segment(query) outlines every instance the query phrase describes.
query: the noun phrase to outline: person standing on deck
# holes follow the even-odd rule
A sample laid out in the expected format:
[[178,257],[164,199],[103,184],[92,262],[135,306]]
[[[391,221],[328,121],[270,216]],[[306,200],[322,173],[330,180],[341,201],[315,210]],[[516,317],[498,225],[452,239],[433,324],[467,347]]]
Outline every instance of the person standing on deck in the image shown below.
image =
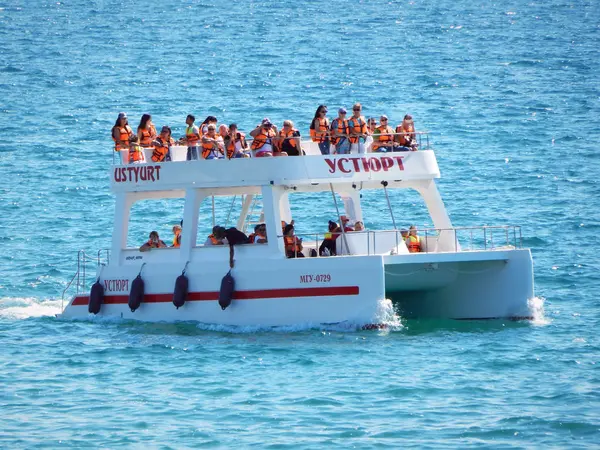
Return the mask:
[[115,143],[115,151],[125,150],[129,150],[130,139],[134,134],[131,128],[128,124],[128,119],[126,113],[122,112],[118,114],[118,117],[112,129],[112,137]]
[[330,123],[326,116],[327,112],[327,107],[324,105],[319,105],[310,126],[310,135],[313,142],[317,142],[322,155],[329,155],[330,151],[330,142],[329,133]]
[[188,145],[186,160],[197,160],[198,158],[200,135],[198,127],[194,125],[195,119],[194,115],[189,114],[186,119],[186,133],[185,137],[180,140],[185,143]]
[[346,118],[347,110],[342,106],[338,111],[338,117],[331,122],[331,144],[335,146],[335,154],[345,154],[349,153],[350,147],[350,142],[348,139],[349,130],[348,121]]
[[362,107],[360,103],[353,104],[353,115],[348,122],[350,133],[349,142],[350,140],[350,153],[357,154],[361,154],[365,153],[365,143],[368,133],[367,123],[364,117],[361,115],[362,111]]
[[153,140],[157,137],[157,133],[156,129],[154,125],[150,114],[143,114],[141,118],[140,123],[137,129],[137,134],[139,141],[140,146],[144,148],[151,148]]

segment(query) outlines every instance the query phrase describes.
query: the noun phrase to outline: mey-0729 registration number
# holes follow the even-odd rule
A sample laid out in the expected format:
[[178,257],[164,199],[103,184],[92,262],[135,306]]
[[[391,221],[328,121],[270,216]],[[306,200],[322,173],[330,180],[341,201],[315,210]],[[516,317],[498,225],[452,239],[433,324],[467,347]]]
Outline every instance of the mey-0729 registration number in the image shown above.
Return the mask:
[[331,275],[329,274],[307,274],[305,275],[300,275],[300,282],[303,283],[314,283],[312,282],[321,283],[326,283],[331,282]]

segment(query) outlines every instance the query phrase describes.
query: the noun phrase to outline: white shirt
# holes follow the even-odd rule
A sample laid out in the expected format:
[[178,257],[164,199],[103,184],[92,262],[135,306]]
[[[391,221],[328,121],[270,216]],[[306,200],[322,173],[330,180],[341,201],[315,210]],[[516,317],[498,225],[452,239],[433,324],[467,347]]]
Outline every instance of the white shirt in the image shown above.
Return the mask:
[[[216,244],[213,244],[211,238],[210,240],[210,237],[205,241],[204,245],[207,246],[212,246]],[[225,237],[222,241],[223,243],[223,245],[227,245],[228,243],[227,239]]]

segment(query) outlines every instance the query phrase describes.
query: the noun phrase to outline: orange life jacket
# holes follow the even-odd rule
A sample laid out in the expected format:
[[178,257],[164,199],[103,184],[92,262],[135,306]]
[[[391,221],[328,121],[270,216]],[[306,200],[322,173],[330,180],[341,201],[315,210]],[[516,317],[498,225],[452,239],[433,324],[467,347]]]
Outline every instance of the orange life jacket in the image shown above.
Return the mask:
[[142,161],[144,160],[144,156],[142,148],[137,144],[132,144],[134,145],[130,145],[129,152],[129,163],[130,163],[138,161]]
[[[221,150],[216,142],[208,142],[202,141],[202,158],[207,159],[209,155],[213,152],[221,152]],[[205,137],[216,140],[218,137],[216,134],[213,138],[207,135]]]
[[414,139],[414,126],[410,125],[409,125],[408,129],[404,129],[403,125],[401,124],[396,127],[396,133],[412,133],[407,136],[403,135],[398,135],[397,134],[396,139],[399,144],[403,146],[407,146],[411,145],[411,144]]
[[152,140],[156,137],[156,130],[154,126],[153,125],[148,128],[144,129],[138,129],[138,130],[141,134],[140,142],[139,142],[142,147],[151,147]]
[[[348,120],[348,125],[350,129],[350,133],[354,134],[367,135],[367,124],[363,117],[357,118],[353,117]],[[360,136],[349,136],[349,141],[353,144],[358,143]]]
[[186,133],[187,145],[190,146],[195,146],[200,139],[201,138],[199,130],[193,125],[190,127],[189,125],[186,129]]
[[337,136],[331,138],[331,143],[336,146],[340,141],[343,138],[338,135],[345,134],[345,135],[349,134],[348,124],[348,120],[335,118],[331,125],[331,129],[336,131]]
[[310,131],[310,136],[313,142],[318,142],[320,143],[326,141],[327,139],[329,128],[329,122],[327,118],[316,118],[313,122]]
[[175,248],[179,248],[180,246],[181,235],[177,236],[176,234],[173,239],[172,247]]
[[[124,143],[118,143],[113,135],[113,139],[115,142],[115,151],[129,149],[129,142],[130,138],[133,134],[133,130],[127,125],[124,127],[117,127],[119,131],[119,140]],[[114,129],[115,127],[113,127],[113,131]]]
[[278,147],[278,151],[282,151],[284,140],[285,142],[286,138],[290,146],[295,148],[297,144],[297,142],[295,138],[294,137],[294,133],[298,131],[294,128],[293,128],[288,132],[286,132],[285,129],[280,130],[279,135],[280,140],[279,141],[277,147]]
[[265,134],[265,129],[261,127],[259,133],[252,142],[251,147],[252,150],[257,150],[261,148],[266,144],[272,144],[272,139],[277,135],[273,129],[269,129]]
[[284,236],[284,243],[286,252],[295,252],[300,253],[301,251],[301,245],[296,236]]
[[409,235],[406,239],[405,241],[407,244],[408,249],[410,253],[422,252],[421,251],[421,246],[420,237],[416,236]]
[[237,142],[241,142],[242,148],[246,148],[245,134],[237,131],[235,139],[234,137],[230,138],[226,148],[227,152],[227,159],[231,159],[235,152]]
[[151,159],[155,162],[160,162],[164,161],[166,156],[168,153],[171,146],[174,145],[174,140],[171,138],[169,138],[169,141],[164,142],[160,136],[154,141],[159,144],[155,144],[153,152]]
[[221,245],[223,244],[221,240],[220,242],[214,235],[215,234],[211,234],[210,233],[209,238],[211,241],[212,245]]
[[380,147],[387,147],[381,144],[389,143],[393,141],[393,134],[394,132],[392,128],[386,125],[386,126],[381,125],[376,128],[379,132],[379,134],[375,133],[374,135],[374,141],[372,147],[374,151]]

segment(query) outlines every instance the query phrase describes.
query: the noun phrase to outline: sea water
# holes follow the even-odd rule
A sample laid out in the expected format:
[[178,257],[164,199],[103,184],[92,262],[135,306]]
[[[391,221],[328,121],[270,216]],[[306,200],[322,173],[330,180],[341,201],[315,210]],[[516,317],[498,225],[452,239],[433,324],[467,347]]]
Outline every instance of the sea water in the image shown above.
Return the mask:
[[[0,1],[0,200],[0,447],[7,448],[210,448],[595,447],[600,445],[600,378],[598,274],[600,111],[600,4],[593,0],[529,2],[407,1],[181,1],[14,1]],[[293,119],[304,136],[318,104],[328,104],[330,117],[359,101],[366,117],[386,114],[394,127],[407,112],[413,115],[418,130],[428,130],[443,175],[438,184],[454,226],[521,224],[524,244],[534,255],[536,297],[531,304],[534,321],[510,322],[505,320],[465,322],[396,319],[386,331],[360,331],[345,327],[225,328],[200,325],[58,320],[62,293],[76,269],[76,250],[96,251],[109,246],[114,204],[107,173],[113,157],[110,132],[119,111],[126,111],[135,130],[142,113],[151,113],[157,126],[170,125],[176,137],[183,136],[185,115],[216,115],[220,123],[236,122],[247,132],[266,116],[280,126],[283,119]],[[169,241],[171,226],[182,218],[182,203],[140,204],[127,242],[139,246],[153,228]],[[324,230],[328,219],[336,217],[333,200],[303,196],[292,205],[299,232]],[[432,226],[417,194],[390,192],[399,225]],[[367,228],[390,228],[391,219],[382,195],[365,194]],[[212,224],[206,211],[200,229],[204,237]],[[217,204],[218,221],[224,220],[226,204]]]

